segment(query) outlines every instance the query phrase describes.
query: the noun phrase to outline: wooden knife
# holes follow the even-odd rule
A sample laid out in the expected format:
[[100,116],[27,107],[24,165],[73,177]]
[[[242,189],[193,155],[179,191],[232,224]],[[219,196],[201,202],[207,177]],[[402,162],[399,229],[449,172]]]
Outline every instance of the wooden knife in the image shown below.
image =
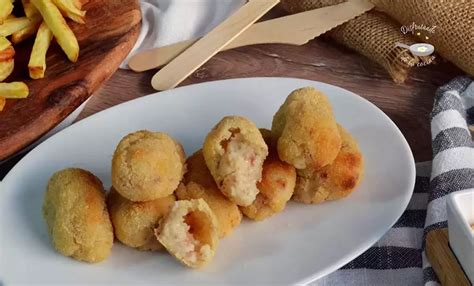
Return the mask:
[[[348,2],[278,18],[254,24],[234,40],[220,50],[226,50],[248,45],[272,43],[300,45],[307,43],[310,40],[372,9],[374,6],[369,0],[349,0]],[[140,53],[131,58],[129,62],[129,67],[135,71],[140,72],[164,66],[194,44],[198,39],[181,42],[160,48],[155,48]]]

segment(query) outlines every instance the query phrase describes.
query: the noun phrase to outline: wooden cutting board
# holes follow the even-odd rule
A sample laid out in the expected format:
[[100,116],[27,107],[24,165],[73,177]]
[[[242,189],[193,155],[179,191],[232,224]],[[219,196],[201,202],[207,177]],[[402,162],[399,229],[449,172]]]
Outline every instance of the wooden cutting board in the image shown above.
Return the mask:
[[47,67],[45,78],[40,80],[29,80],[27,65],[32,46],[33,40],[28,41],[16,46],[15,67],[14,73],[5,81],[25,80],[30,89],[30,95],[27,99],[15,100],[7,100],[6,108],[0,114],[0,161],[6,159],[35,141],[63,120],[93,94],[118,68],[120,64],[132,48],[139,34],[140,28],[141,14],[138,0],[92,0],[83,7],[87,12],[85,26],[68,22],[78,39],[80,47],[79,61],[75,64],[68,61],[65,55],[56,43],[52,44],[47,56]]

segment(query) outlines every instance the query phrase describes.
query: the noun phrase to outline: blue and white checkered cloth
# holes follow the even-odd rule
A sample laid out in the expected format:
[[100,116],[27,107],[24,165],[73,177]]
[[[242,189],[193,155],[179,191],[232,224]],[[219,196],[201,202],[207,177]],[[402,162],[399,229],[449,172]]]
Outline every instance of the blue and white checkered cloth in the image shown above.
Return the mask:
[[372,247],[360,256],[337,271],[311,284],[313,285],[403,285],[439,285],[439,281],[424,252],[426,234],[433,229],[447,228],[446,197],[450,193],[474,187],[474,144],[469,125],[474,125],[474,81],[467,77],[458,77],[437,90],[431,117],[431,125],[433,158],[432,162],[417,163],[417,176],[414,192],[408,207],[395,225]]

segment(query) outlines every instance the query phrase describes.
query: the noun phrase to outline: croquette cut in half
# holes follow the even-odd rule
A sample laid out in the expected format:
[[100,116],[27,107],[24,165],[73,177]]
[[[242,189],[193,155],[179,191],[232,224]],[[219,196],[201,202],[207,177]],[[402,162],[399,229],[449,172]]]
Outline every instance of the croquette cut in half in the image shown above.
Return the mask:
[[219,228],[219,237],[223,237],[232,233],[233,229],[241,223],[242,215],[237,205],[221,193],[207,167],[201,150],[200,149],[186,160],[187,170],[182,182],[175,193],[179,200],[199,199],[200,198],[205,200],[214,213],[217,219]]
[[112,226],[106,206],[104,189],[100,180],[91,173],[85,170],[74,168],[69,168],[57,172],[51,177],[48,183],[43,205],[43,214],[54,247],[59,253],[77,260],[93,263],[99,262],[104,260],[109,256],[113,243],[114,238]]
[[227,116],[222,119],[210,132],[206,137],[203,148],[203,153],[206,164],[214,179],[222,193],[239,206],[248,206],[254,201],[259,191],[256,185],[261,179],[261,175],[263,163],[268,154],[268,149],[258,129],[253,122],[243,117],[235,116]]
[[183,200],[175,202],[170,212],[161,222],[159,228],[155,229],[155,235],[159,242],[178,260],[182,263],[192,268],[199,268],[209,263],[213,259],[219,241],[218,234],[218,225],[216,217],[206,202],[201,198],[196,200]]
[[341,148],[341,139],[329,100],[323,93],[311,87],[306,87],[294,91],[290,94],[274,116],[272,124],[272,133],[275,138],[278,138],[277,148],[280,159],[291,164],[298,169],[308,169],[317,170],[333,162]]
[[125,198],[132,201],[149,201],[169,196],[175,191],[185,172],[185,156],[184,151],[181,145],[167,134],[158,132],[142,131],[137,131],[126,136],[122,139],[116,148],[112,162],[112,186]]
[[146,202],[133,202],[124,198],[112,187],[107,197],[107,203],[115,235],[119,241],[126,245],[139,250],[148,251],[153,251],[162,250],[163,246],[155,239],[154,230],[158,226],[161,219],[168,214],[175,201],[174,195],[170,195],[166,197]]
[[281,161],[278,156],[276,148],[276,140],[271,135],[271,131],[264,129],[260,129],[262,135],[269,149],[269,155],[264,161],[261,181],[257,183],[257,186],[260,191],[255,200],[251,205],[245,207],[241,207],[241,211],[249,218],[259,221],[263,220],[275,214],[280,212],[285,208],[286,204],[291,198],[294,191],[296,180],[296,171],[294,167],[287,163]]
[[364,171],[364,164],[362,154],[356,141],[346,129],[339,125],[338,128],[342,138],[342,146],[340,151],[333,163],[317,171],[307,170],[298,170],[297,180],[293,200],[308,204],[315,204],[331,200],[336,200],[347,196],[354,191],[359,184],[363,177]]

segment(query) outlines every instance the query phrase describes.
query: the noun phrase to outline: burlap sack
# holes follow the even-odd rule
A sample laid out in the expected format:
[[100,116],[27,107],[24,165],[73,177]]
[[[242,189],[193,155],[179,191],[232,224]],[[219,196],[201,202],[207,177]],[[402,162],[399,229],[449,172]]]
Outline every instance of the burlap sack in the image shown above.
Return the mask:
[[395,82],[400,83],[404,82],[411,67],[415,66],[420,60],[418,57],[412,55],[408,49],[395,46],[397,42],[409,45],[416,43],[413,37],[408,37],[400,32],[400,25],[381,12],[370,11],[330,31],[329,35],[338,42],[356,51],[383,66],[387,71]]
[[434,33],[429,33],[429,39],[423,38],[423,40],[433,45],[438,53],[443,57],[451,61],[470,75],[474,75],[474,0],[405,0],[401,1],[387,0],[372,0],[374,4],[402,24],[408,26],[413,23],[430,27],[436,26]]
[[319,8],[337,4],[347,1],[345,0],[281,0],[280,5],[287,12],[292,14]]
[[[414,56],[405,48],[396,47],[397,42],[410,45],[416,42],[412,35],[404,35],[400,30],[400,25],[385,15],[375,11],[370,11],[330,31],[329,35],[338,42],[356,51],[383,66],[387,71],[395,82],[399,83],[404,82],[408,74],[409,70],[419,62],[420,58]],[[290,13],[295,13],[341,3],[346,0],[282,0],[281,7]]]

